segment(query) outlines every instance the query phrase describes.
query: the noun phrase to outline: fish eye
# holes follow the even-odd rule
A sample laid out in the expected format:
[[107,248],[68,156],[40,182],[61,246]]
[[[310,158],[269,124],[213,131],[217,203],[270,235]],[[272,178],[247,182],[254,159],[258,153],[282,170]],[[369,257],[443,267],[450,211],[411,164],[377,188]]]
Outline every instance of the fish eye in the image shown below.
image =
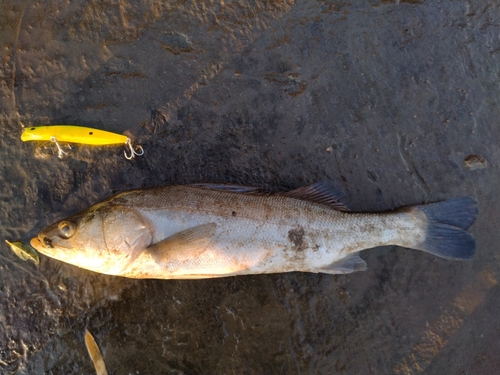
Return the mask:
[[73,223],[65,221],[64,221],[60,223],[59,223],[58,227],[61,235],[65,238],[69,238],[74,234],[75,230],[75,226]]

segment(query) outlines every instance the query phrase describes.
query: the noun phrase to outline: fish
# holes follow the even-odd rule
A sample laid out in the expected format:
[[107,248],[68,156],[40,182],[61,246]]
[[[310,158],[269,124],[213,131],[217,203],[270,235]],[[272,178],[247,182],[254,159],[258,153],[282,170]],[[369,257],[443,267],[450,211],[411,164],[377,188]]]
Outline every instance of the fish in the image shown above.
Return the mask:
[[43,255],[99,273],[141,279],[199,279],[242,275],[299,272],[342,274],[366,270],[367,264],[359,255],[362,250],[390,245],[420,250],[445,259],[471,259],[475,252],[475,239],[466,231],[475,221],[477,214],[477,202],[470,197],[454,198],[441,202],[405,207],[385,212],[371,213],[349,211],[343,193],[332,180],[320,182],[289,191],[271,194],[246,186],[209,184],[177,185],[127,191],[113,196],[75,215],[50,225],[31,240],[31,245]]

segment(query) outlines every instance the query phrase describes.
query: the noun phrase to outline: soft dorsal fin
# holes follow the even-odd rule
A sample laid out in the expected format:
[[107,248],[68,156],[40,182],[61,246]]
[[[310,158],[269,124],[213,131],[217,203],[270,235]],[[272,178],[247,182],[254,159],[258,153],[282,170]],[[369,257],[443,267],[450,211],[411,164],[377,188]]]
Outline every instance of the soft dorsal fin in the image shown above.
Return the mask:
[[223,184],[203,183],[196,184],[190,184],[189,186],[202,188],[206,189],[219,190],[236,193],[249,194],[254,194],[259,193],[259,188],[250,186],[246,186],[233,184]]
[[213,223],[202,224],[174,234],[153,245],[146,248],[146,249],[155,259],[156,263],[171,262],[175,262],[184,261],[195,258],[201,254],[207,247],[216,231],[217,224],[212,222]]
[[342,201],[345,197],[345,195],[341,189],[332,181],[323,181],[310,185],[306,186],[282,193],[278,193],[279,195],[297,199],[304,200],[326,205],[340,211],[350,211],[348,207]]

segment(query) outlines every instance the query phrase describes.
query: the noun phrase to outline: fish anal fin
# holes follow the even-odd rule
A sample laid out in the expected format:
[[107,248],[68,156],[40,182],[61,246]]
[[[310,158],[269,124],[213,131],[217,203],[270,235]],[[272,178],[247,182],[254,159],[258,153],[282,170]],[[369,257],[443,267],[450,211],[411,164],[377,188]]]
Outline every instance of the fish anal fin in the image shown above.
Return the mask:
[[332,181],[324,180],[311,185],[306,186],[282,193],[278,193],[279,195],[297,199],[304,200],[321,204],[327,205],[339,211],[350,211],[343,200],[345,199],[345,193]]
[[198,256],[206,249],[214,235],[217,227],[217,224],[213,222],[196,226],[174,234],[150,246],[146,249],[154,258],[157,263],[161,263],[169,261],[182,261],[191,259]]
[[361,257],[360,259],[359,253],[353,253],[327,266],[318,269],[318,272],[324,273],[337,274],[345,274],[360,271],[365,271],[367,267],[366,263]]

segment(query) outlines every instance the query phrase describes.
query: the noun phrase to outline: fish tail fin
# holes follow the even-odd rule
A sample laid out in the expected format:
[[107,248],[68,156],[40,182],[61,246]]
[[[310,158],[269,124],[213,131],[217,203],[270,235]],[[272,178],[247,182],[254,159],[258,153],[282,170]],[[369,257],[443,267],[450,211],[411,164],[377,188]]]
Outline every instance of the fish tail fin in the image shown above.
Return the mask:
[[456,198],[441,202],[413,207],[413,209],[418,210],[424,214],[427,220],[427,230],[425,240],[419,244],[416,248],[442,258],[451,259],[471,259],[475,253],[475,239],[466,231],[474,222],[477,215],[477,205],[476,201],[468,197],[463,198]]

